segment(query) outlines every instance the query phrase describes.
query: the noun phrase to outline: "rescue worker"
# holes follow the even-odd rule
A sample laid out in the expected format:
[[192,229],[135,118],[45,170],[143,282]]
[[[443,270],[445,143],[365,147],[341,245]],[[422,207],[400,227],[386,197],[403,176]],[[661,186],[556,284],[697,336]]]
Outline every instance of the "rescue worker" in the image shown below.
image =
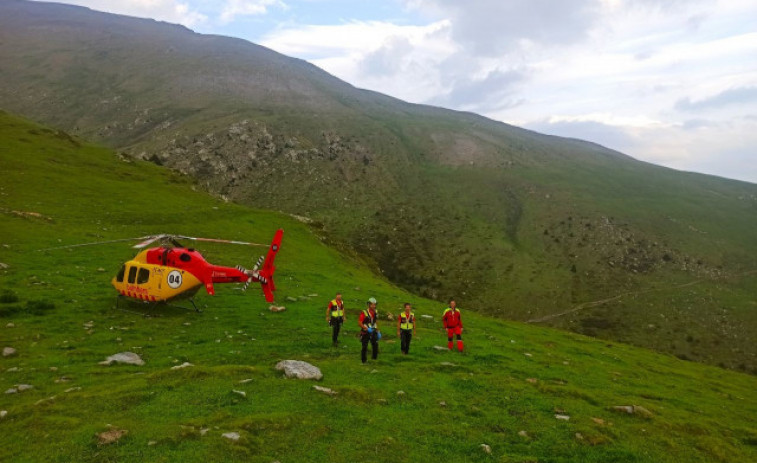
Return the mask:
[[377,360],[378,352],[378,341],[380,338],[380,334],[377,325],[377,312],[376,310],[377,302],[375,298],[371,297],[367,302],[367,308],[363,310],[359,318],[359,325],[361,329],[360,337],[362,345],[361,356],[362,363],[366,363],[367,359],[367,347],[369,342],[372,344],[372,358]]
[[453,336],[456,335],[457,339],[457,348],[459,352],[463,352],[463,342],[461,336],[463,329],[459,308],[457,309],[455,300],[451,297],[448,308],[444,311],[442,319],[444,328],[447,330],[448,342],[448,348],[450,352],[453,348]]
[[404,303],[404,311],[400,313],[398,317],[397,334],[401,341],[401,350],[404,355],[409,354],[409,348],[412,337],[415,333],[415,316],[410,303]]
[[336,293],[335,298],[329,302],[326,313],[326,320],[332,328],[332,342],[334,347],[338,347],[338,337],[341,326],[346,320],[344,309],[344,305],[341,293]]

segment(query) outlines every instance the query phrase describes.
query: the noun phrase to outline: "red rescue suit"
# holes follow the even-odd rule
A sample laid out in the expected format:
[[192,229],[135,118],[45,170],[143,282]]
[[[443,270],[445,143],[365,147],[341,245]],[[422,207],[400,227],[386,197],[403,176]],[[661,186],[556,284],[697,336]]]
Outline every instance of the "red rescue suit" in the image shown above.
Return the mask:
[[461,337],[463,326],[460,314],[460,310],[456,308],[447,308],[444,312],[442,319],[444,328],[447,330],[448,342],[448,349],[452,350],[453,346],[453,336],[457,335],[457,343],[458,351],[463,352],[463,342]]

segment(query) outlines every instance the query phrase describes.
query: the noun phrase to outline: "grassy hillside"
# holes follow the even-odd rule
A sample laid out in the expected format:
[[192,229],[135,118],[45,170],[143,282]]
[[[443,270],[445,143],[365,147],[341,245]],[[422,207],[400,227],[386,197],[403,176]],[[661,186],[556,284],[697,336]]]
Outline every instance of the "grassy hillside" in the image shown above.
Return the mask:
[[[411,295],[372,274],[363,263],[324,245],[312,228],[286,215],[247,209],[198,192],[186,178],[143,162],[127,162],[110,151],[0,112],[0,162],[4,169],[0,195],[0,256],[6,266],[0,273],[0,345],[17,349],[17,355],[0,358],[0,384],[4,390],[28,383],[34,388],[0,397],[0,460],[18,462],[121,461],[407,461],[606,462],[745,462],[757,459],[755,377],[685,361],[625,345],[464,312],[466,354],[439,352],[432,347],[444,343],[438,303]],[[284,313],[271,313],[260,294],[243,293],[232,285],[219,285],[216,297],[198,295],[202,314],[166,307],[129,306],[130,312],[115,310],[110,277],[134,251],[124,244],[39,252],[39,248],[163,232],[172,232],[259,241],[268,239],[278,226],[286,230],[279,260],[277,300],[288,307]],[[392,323],[383,320],[380,360],[361,365],[354,325],[357,311],[368,296],[379,298],[381,311],[396,311],[405,299],[415,303],[417,315],[434,315],[434,322],[423,320],[408,357],[401,357]],[[349,319],[341,348],[332,348],[323,316],[325,302],[338,289],[346,295]],[[333,397],[312,389],[313,382],[284,379],[273,365],[285,358],[305,359],[321,368],[325,378],[318,384],[338,392]],[[212,262],[231,264],[252,262],[249,250],[210,244],[201,249]],[[144,366],[98,365],[105,357],[121,351],[135,351],[147,362]],[[98,444],[98,433],[129,431],[114,444]],[[614,411],[612,406],[643,406],[635,415]],[[241,434],[235,443],[221,436],[229,431]],[[186,361],[194,366],[171,370]]]
[[441,301],[455,293],[466,307],[503,318],[531,321],[658,349],[675,355],[750,372],[757,371],[756,269],[757,185],[654,167],[590,143],[541,135],[469,114],[410,104],[350,86],[307,63],[237,39],[196,34],[180,26],[94,12],[78,7],[13,0],[0,3],[0,106],[194,177],[201,188],[245,204],[310,217],[328,241],[361,254],[392,282],[416,294]]

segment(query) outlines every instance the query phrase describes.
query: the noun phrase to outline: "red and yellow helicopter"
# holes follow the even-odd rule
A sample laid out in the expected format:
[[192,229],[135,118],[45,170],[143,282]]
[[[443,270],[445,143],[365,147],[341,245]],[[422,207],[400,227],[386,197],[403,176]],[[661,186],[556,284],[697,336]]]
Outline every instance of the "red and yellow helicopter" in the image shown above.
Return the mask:
[[243,291],[253,282],[260,282],[265,297],[268,302],[273,302],[275,287],[273,276],[275,271],[274,260],[281,246],[283,230],[279,229],[275,234],[266,256],[262,256],[250,271],[240,266],[230,267],[211,264],[195,249],[181,246],[177,240],[189,240],[255,246],[266,246],[261,244],[239,241],[192,237],[180,235],[159,235],[58,247],[49,249],[58,249],[118,242],[142,240],[132,248],[141,249],[159,241],[160,246],[142,250],[135,257],[124,264],[111,282],[119,294],[119,298],[125,297],[135,300],[149,302],[168,302],[187,297],[197,311],[192,298],[203,285],[209,295],[215,295],[214,283],[244,283]]

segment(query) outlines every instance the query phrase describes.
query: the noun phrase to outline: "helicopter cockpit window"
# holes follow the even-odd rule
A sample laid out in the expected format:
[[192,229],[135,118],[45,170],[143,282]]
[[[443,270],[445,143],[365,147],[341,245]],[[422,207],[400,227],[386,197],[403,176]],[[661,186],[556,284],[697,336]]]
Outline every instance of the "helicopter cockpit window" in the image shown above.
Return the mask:
[[148,282],[150,273],[148,269],[144,268],[140,268],[139,271],[137,279],[137,284],[143,284]]
[[133,284],[135,283],[136,276],[137,272],[137,267],[130,267],[128,277],[128,283]]
[[123,282],[125,273],[125,265],[123,265],[119,271],[116,277],[116,280],[119,282]]
[[188,262],[191,260],[191,256],[190,255],[186,253],[182,253],[180,256],[180,260],[184,262]]

